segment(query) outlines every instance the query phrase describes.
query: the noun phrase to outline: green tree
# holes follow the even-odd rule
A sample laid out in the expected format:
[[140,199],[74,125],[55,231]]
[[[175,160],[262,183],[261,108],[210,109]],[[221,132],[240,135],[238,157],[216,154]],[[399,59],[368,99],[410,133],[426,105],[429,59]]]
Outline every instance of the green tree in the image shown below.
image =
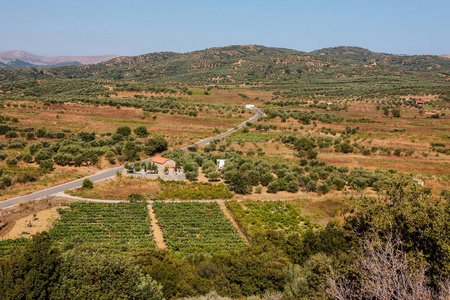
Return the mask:
[[62,255],[61,273],[61,277],[52,294],[52,299],[147,299],[158,300],[163,299],[162,289],[160,285],[149,276],[141,273],[135,263],[127,257],[121,255],[99,252],[95,249],[82,246],[66,252]]
[[2,299],[52,299],[50,294],[57,282],[59,275],[60,259],[60,255],[58,250],[52,247],[52,241],[50,235],[46,232],[35,234],[31,242],[25,246],[24,251],[17,250],[15,254],[11,258],[0,260],[0,294]]
[[52,159],[45,159],[47,160],[43,160],[39,163],[39,167],[44,170],[48,172],[52,171],[53,169],[54,163]]
[[240,171],[236,170],[238,171],[235,171],[231,174],[230,183],[234,191],[238,194],[250,194],[252,191],[252,187],[249,182],[248,178],[248,174],[246,172]]
[[270,193],[277,193],[280,189],[280,182],[279,184],[278,180],[276,180],[272,181],[272,182],[268,184],[267,188],[267,192]]
[[138,127],[133,130],[136,135],[141,138],[144,138],[148,136],[149,134],[149,132],[148,132],[146,127],[144,126],[140,126]]
[[377,197],[366,196],[358,199],[351,216],[347,217],[345,224],[346,229],[361,238],[371,236],[374,231],[381,239],[385,239],[389,236],[399,236],[403,249],[413,261],[411,262],[418,264],[425,263],[427,279],[435,282],[443,276],[450,276],[450,211],[448,202],[444,202],[425,193],[421,187],[404,176],[399,176],[391,179]]
[[90,179],[86,178],[87,179],[84,179],[82,184],[82,188],[87,189],[92,189],[93,187],[93,183]]
[[401,117],[401,113],[400,109],[392,109],[392,111],[391,111],[393,116],[397,118],[400,118]]
[[220,173],[216,171],[213,171],[208,173],[208,178],[213,181],[218,180],[216,179],[220,178]]
[[126,137],[130,136],[131,132],[131,128],[127,126],[125,126],[117,128],[116,133],[117,134],[119,134],[125,137]]

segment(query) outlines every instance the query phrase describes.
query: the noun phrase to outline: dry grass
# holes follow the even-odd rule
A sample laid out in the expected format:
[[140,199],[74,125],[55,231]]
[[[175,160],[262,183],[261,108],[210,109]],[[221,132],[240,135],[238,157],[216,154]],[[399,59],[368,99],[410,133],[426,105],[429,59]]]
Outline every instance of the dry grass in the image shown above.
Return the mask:
[[[54,199],[37,200],[25,203],[21,203],[17,205],[10,208],[0,209],[0,224],[7,224],[0,231],[0,239],[2,239],[12,231],[18,221],[24,218],[33,218],[33,214],[39,214],[40,212],[47,211],[53,208],[59,207],[62,202],[68,202],[63,199],[58,199],[54,198]],[[49,222],[46,218],[41,218],[40,221],[46,223],[48,226]],[[37,227],[34,229],[38,230],[40,228]],[[24,230],[27,231],[31,233],[31,230]],[[32,220],[32,224],[36,223]]]
[[96,183],[94,183],[94,189],[86,189],[80,188],[73,191],[72,195],[85,198],[113,200],[126,200],[129,194],[134,193],[140,193],[155,196],[161,191],[161,185],[158,181],[145,179],[122,176],[117,176],[113,178]]

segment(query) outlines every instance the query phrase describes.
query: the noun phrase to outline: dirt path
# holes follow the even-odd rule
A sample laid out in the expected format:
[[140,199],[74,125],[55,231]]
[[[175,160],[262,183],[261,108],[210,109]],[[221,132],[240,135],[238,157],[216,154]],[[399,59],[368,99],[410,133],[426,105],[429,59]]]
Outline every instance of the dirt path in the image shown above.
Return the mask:
[[230,212],[227,208],[224,201],[217,201],[220,207],[227,218],[237,230],[240,236],[244,239],[247,244],[249,244],[249,240],[247,238],[243,233],[239,227],[237,223]]
[[153,235],[156,242],[157,248],[162,249],[167,249],[167,245],[164,240],[163,234],[161,228],[158,223],[155,214],[151,205],[148,205],[149,214],[151,218],[151,224],[153,231]]
[[37,233],[50,229],[52,225],[54,219],[58,217],[57,206],[49,209],[37,212],[35,217],[31,215],[24,217],[16,221],[13,228],[5,235],[1,239],[14,239],[24,237],[28,238]]

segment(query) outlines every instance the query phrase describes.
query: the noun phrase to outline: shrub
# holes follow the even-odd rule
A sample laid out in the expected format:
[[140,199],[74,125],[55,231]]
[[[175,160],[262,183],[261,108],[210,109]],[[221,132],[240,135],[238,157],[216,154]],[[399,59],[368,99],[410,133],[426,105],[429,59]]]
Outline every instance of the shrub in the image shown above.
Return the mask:
[[117,128],[116,133],[117,134],[121,134],[121,135],[126,137],[130,135],[131,133],[131,128],[127,126],[125,126]]
[[431,195],[432,189],[431,187],[423,187],[422,190],[423,190],[423,194],[427,195]]
[[312,149],[309,149],[307,152],[307,157],[310,159],[316,159],[318,155],[318,152]]
[[268,184],[267,188],[267,192],[270,193],[277,193],[280,189],[280,183],[276,180]]
[[5,160],[8,156],[8,154],[6,153],[0,153],[0,160]]
[[444,189],[442,190],[441,191],[440,196],[444,197],[444,199],[449,200],[450,200],[450,190]]
[[256,187],[255,188],[255,193],[257,194],[261,194],[262,192],[262,186],[258,186]]
[[299,188],[299,186],[297,182],[295,181],[291,181],[288,183],[287,190],[289,192],[294,193],[298,192]]
[[31,174],[27,172],[16,175],[18,176],[17,177],[17,182],[22,183],[28,182],[32,182],[37,180],[37,176],[33,174]]
[[16,166],[17,166],[18,160],[15,158],[8,158],[10,159],[6,159],[6,163],[9,167]]
[[216,179],[220,178],[220,173],[217,172],[217,171],[213,171],[208,173],[208,178],[213,181],[218,180]]
[[8,147],[10,149],[24,149],[27,144],[26,142],[20,139],[14,139],[13,141],[12,139]]
[[27,132],[26,134],[26,138],[27,140],[31,140],[35,139],[35,133],[33,132]]
[[260,179],[262,185],[265,186],[269,185],[274,179],[274,176],[273,175],[269,173],[266,173],[262,175]]
[[23,157],[22,159],[24,162],[29,163],[33,160],[33,156],[29,153],[26,153]]
[[18,136],[17,132],[15,131],[8,131],[5,135],[6,138],[17,138]]
[[190,145],[192,146],[188,146],[187,149],[188,151],[193,152],[197,152],[198,148],[198,146],[196,145]]
[[35,154],[35,161],[39,163],[44,160],[50,159],[52,157],[52,153],[47,149],[43,149],[41,150]]
[[63,132],[58,132],[57,131],[56,136],[57,139],[61,139],[65,137],[65,133]]
[[[131,202],[141,202],[146,200],[146,195],[141,193],[131,193],[127,196],[127,200],[129,200]],[[90,179],[85,179],[88,180]],[[92,185],[92,182],[91,183]]]
[[52,171],[53,169],[53,167],[54,163],[52,159],[44,159],[46,160],[42,160],[39,164],[41,169],[42,169],[46,171]]
[[93,182],[89,179],[87,178],[83,180],[82,187],[84,189],[92,189],[93,187]]
[[149,132],[148,132],[146,127],[144,126],[140,126],[138,127],[133,130],[136,135],[141,138],[144,138],[148,136],[149,134]]
[[0,177],[0,188],[3,189],[11,185],[12,179],[12,177],[8,175],[4,175]]
[[317,189],[320,194],[325,194],[329,192],[330,190],[330,186],[326,183],[322,183],[324,184],[319,185]]
[[317,183],[314,181],[312,180],[308,182],[306,186],[306,187],[309,192],[312,192],[316,191],[317,187]]

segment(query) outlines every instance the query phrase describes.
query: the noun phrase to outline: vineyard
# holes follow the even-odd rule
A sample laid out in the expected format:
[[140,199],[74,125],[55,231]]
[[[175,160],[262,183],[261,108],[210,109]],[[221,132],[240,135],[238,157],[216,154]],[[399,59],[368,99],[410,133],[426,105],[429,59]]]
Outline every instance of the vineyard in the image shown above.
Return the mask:
[[71,240],[75,240],[86,243],[91,243],[97,245],[105,250],[116,252],[129,251],[147,247],[154,247],[154,242],[150,226],[151,222],[146,202],[95,203],[80,202],[70,203],[70,208],[59,210],[60,215],[60,219],[55,221],[54,225],[50,232],[55,241],[63,243]]
[[23,238],[19,238],[17,239],[8,239],[1,241],[0,242],[0,258],[3,257],[10,255],[10,254],[19,249],[23,249],[30,240],[31,239]]
[[259,232],[263,232],[269,229],[278,231],[282,230],[286,233],[301,232],[308,228],[313,227],[308,218],[301,215],[299,211],[291,204],[280,201],[271,201],[265,202],[248,200],[241,203],[235,201],[227,201],[226,205],[233,213],[236,220],[247,236],[251,237]]
[[219,206],[216,202],[201,203],[197,202],[186,202],[172,203],[154,202],[153,208],[163,231],[164,238],[169,247],[173,251],[177,252],[182,256],[198,252],[209,253],[230,253],[239,249],[245,245],[244,241],[239,235],[237,231],[226,218]]

